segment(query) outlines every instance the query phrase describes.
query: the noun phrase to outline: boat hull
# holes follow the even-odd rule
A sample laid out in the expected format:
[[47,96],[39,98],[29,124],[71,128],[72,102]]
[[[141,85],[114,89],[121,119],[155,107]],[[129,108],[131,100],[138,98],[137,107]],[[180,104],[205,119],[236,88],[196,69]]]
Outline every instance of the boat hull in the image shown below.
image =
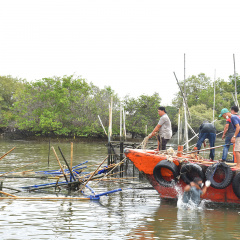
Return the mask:
[[[167,187],[160,185],[153,175],[153,170],[156,165],[161,161],[166,159],[166,155],[156,155],[154,151],[147,151],[132,149],[126,149],[125,152],[126,157],[128,157],[138,169],[141,172],[145,175],[147,179],[154,188],[159,194],[161,198],[166,199],[177,199],[183,192],[183,190],[186,185],[186,183],[180,178],[178,182],[172,187]],[[233,203],[240,204],[240,200],[235,194],[232,187],[232,182],[230,185],[223,189],[217,189],[210,186],[207,191],[202,198],[205,199],[213,201],[211,202],[228,203]],[[180,163],[175,161],[175,165],[180,165]]]

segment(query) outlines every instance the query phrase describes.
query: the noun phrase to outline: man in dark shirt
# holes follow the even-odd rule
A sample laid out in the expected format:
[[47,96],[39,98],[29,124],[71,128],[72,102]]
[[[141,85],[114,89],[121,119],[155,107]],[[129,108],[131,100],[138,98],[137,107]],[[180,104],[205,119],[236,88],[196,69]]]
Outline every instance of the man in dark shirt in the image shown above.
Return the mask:
[[[206,138],[209,139],[210,146],[211,148],[215,146],[216,134],[216,130],[213,124],[208,122],[209,121],[204,121],[202,125],[200,126],[199,131],[199,137],[198,141],[196,145],[197,149],[200,150],[201,148],[202,143],[204,142]],[[215,153],[215,149],[211,149],[210,151],[210,155],[209,156],[211,160],[214,160]]]

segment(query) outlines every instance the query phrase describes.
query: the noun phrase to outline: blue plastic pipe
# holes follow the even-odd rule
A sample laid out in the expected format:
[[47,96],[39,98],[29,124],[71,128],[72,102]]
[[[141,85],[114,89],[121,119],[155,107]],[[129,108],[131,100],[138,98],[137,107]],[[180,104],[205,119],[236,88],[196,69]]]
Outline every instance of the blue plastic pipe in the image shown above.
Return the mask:
[[91,197],[100,198],[98,197],[106,195],[120,191],[122,191],[121,187],[120,189],[116,189],[116,190],[109,191],[102,193],[98,194],[94,196],[90,195],[91,196],[87,196],[91,199]]

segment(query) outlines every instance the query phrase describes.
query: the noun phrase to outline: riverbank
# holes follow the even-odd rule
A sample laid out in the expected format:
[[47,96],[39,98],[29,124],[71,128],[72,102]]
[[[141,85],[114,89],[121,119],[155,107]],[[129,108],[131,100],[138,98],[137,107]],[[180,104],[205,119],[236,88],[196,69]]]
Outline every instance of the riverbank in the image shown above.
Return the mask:
[[[1,139],[12,140],[21,140],[30,141],[47,142],[51,141],[52,142],[90,142],[107,143],[109,139],[105,136],[94,136],[96,137],[90,136],[57,136],[53,134],[49,136],[40,135],[36,135],[35,133],[23,131],[20,131],[16,130],[18,131],[5,132],[0,135]],[[129,135],[129,137],[126,142],[142,142],[143,138],[136,138],[132,139]],[[119,136],[115,136],[114,138],[113,136],[113,141],[120,141],[120,140]]]

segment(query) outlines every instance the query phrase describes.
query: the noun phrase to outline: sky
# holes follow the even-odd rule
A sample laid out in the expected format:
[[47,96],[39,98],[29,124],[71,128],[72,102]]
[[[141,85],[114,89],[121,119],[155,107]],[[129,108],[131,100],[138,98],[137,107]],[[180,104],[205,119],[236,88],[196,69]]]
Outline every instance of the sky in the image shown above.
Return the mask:
[[173,72],[175,72],[178,80],[184,80],[184,53],[185,55],[185,77],[204,73],[213,80],[216,76],[227,81],[229,76],[234,73],[233,54],[235,55],[236,73],[240,67],[240,33],[239,28],[240,18],[239,9],[240,3],[236,0],[223,1],[219,0],[203,1],[183,0],[123,0],[119,1],[111,0],[20,0],[0,0],[0,37],[0,75],[9,75],[31,81],[47,77],[70,75],[74,74],[83,78],[99,87],[111,86],[122,100],[127,95],[136,98],[142,94],[151,95],[156,92],[160,95],[163,105],[169,105],[178,91],[178,87]]

